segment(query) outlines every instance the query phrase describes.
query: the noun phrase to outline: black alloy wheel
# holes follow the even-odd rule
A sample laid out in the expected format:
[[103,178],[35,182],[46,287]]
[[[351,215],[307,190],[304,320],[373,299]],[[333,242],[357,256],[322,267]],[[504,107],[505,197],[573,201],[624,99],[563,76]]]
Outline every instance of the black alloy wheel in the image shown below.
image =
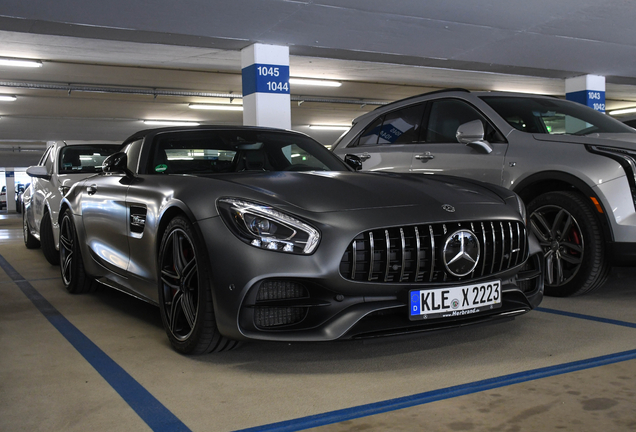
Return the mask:
[[59,255],[61,275],[65,286],[68,292],[75,294],[90,292],[94,290],[94,281],[87,275],[85,270],[77,236],[77,232],[74,224],[72,212],[67,208],[63,215],[60,225],[60,240]]
[[199,354],[229,350],[236,346],[237,342],[226,338],[219,333],[216,325],[211,294],[211,278],[205,264],[206,260],[203,248],[198,240],[190,222],[186,218],[178,216],[169,223],[163,236],[159,253],[159,299],[162,321],[170,342],[175,350],[184,354]]
[[600,224],[592,209],[583,196],[576,193],[565,191],[544,193],[531,201],[528,208],[531,229],[538,239],[543,250],[545,259],[545,295],[562,297],[584,294],[601,286],[607,278],[610,269],[605,250]]
[[47,260],[51,265],[58,265],[59,263],[60,255],[55,246],[52,223],[50,214],[47,211],[44,215],[40,225],[40,239],[42,252]]
[[22,211],[23,225],[23,237],[25,245],[27,249],[35,249],[40,247],[40,241],[31,234],[30,229],[28,223],[26,212],[25,210]]

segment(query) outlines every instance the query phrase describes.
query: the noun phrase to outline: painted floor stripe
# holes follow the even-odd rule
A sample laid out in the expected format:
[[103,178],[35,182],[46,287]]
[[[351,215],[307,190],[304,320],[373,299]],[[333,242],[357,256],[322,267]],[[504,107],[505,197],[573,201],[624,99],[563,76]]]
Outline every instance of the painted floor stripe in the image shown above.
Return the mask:
[[277,423],[239,430],[234,432],[292,432],[369,416],[425,404],[516,384],[615,363],[636,359],[636,349],[619,353],[518,373],[451,387],[399,398],[301,418]]
[[570,312],[562,311],[548,308],[538,307],[534,309],[537,311],[559,315],[575,318],[593,321],[632,328],[636,328],[636,323],[627,322],[618,320],[604,318],[588,315]]
[[0,266],[36,307],[48,320],[113,388],[129,405],[154,432],[191,431],[182,422],[131,376],[70,322],[6,261],[4,257],[0,254]]

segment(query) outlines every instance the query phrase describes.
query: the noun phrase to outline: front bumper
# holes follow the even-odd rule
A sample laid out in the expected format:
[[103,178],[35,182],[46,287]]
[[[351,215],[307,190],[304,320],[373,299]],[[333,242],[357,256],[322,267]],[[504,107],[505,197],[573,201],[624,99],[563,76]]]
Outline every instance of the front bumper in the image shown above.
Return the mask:
[[[322,227],[323,238],[317,251],[308,257],[258,249],[245,244],[234,236],[218,217],[199,222],[208,251],[212,276],[212,293],[217,324],[220,332],[228,338],[285,341],[325,341],[339,339],[362,338],[424,331],[459,326],[513,316],[530,311],[541,302],[543,295],[542,253],[536,241],[530,236],[530,256],[524,263],[499,274],[473,280],[469,283],[498,279],[502,281],[502,306],[496,309],[459,317],[412,321],[408,317],[408,295],[410,290],[449,286],[453,283],[372,283],[347,280],[339,274],[340,261],[349,243],[356,233],[346,228]],[[453,285],[466,285],[464,280]]]

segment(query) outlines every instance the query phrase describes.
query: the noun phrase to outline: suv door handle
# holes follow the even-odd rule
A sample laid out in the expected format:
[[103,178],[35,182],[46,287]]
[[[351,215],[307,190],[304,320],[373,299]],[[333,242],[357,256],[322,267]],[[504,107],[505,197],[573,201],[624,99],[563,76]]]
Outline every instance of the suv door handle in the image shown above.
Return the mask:
[[95,184],[94,184],[87,187],[87,191],[89,195],[93,195],[97,192],[97,188]]
[[365,161],[371,158],[371,154],[367,153],[369,152],[365,152],[358,155],[358,157],[363,161]]
[[427,152],[423,154],[414,155],[415,159],[426,162],[427,161],[435,158],[436,157],[429,152]]

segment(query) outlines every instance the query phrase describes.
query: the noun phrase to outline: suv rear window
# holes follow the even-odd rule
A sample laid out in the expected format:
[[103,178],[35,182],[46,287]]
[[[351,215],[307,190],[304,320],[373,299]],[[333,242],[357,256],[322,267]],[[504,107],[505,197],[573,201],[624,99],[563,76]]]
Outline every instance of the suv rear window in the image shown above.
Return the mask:
[[583,135],[595,133],[636,133],[633,129],[610,117],[581,104],[560,99],[528,97],[483,96],[480,98],[490,106],[514,128],[524,132],[539,134],[558,134]]

